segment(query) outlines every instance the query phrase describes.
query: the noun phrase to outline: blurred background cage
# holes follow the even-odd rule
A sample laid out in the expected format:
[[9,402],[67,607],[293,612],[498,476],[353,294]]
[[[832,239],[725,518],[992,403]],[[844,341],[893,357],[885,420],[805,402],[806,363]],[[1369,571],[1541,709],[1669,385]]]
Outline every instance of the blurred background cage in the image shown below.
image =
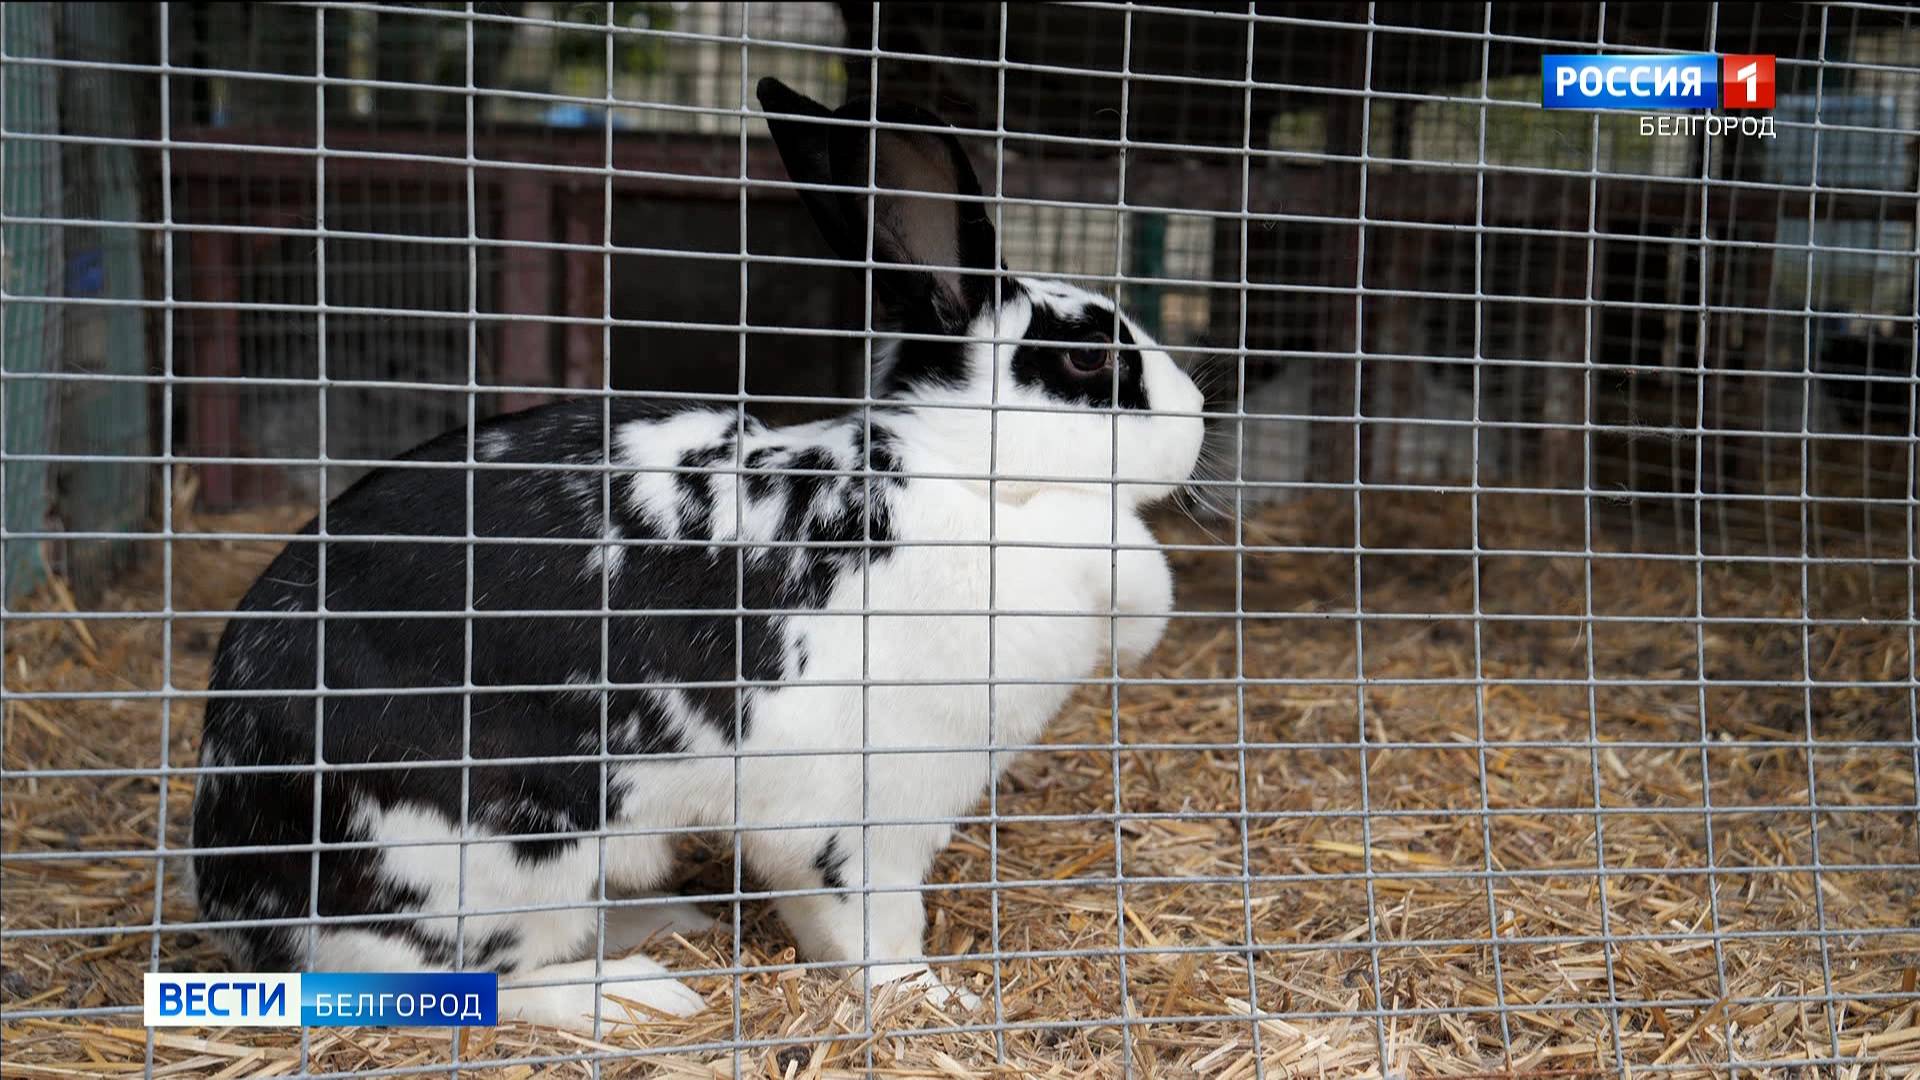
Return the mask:
[[[160,854],[181,845],[198,700],[219,618],[275,547],[246,535],[289,531],[373,463],[477,416],[601,390],[736,397],[769,420],[801,419],[864,393],[862,272],[778,262],[829,254],[785,179],[749,88],[767,74],[830,103],[871,92],[925,106],[966,130],[1013,270],[1063,276],[1115,297],[1207,385],[1215,432],[1204,476],[1168,523],[1185,610],[1148,681],[1080,699],[1058,739],[1078,748],[1013,770],[996,813],[1102,812],[1107,831],[1050,863],[1030,821],[963,830],[949,881],[1001,881],[1026,840],[1067,901],[953,892],[949,933],[1032,995],[991,1023],[878,1043],[884,1066],[968,1075],[993,1063],[1245,1075],[1322,1071],[1892,1069],[1919,1061],[1920,835],[1914,641],[1920,49],[1912,11],[1897,4],[758,4],[8,4],[4,10],[4,257],[5,841],[7,1061],[24,1069],[103,1061],[180,1068],[194,1048],[107,1036],[147,965],[216,964]],[[1776,53],[1777,138],[1647,136],[1636,116],[1540,110],[1543,52]],[[720,1030],[637,1034],[617,1052],[504,1036],[495,1057],[596,1063],[634,1051],[721,1072],[835,1068],[877,1021],[765,992]],[[449,1047],[395,1036],[371,1050],[301,1046],[291,1068],[339,1071],[442,1060]],[[265,1034],[213,1052],[262,1067],[287,1060]],[[124,969],[76,979],[81,959]]]

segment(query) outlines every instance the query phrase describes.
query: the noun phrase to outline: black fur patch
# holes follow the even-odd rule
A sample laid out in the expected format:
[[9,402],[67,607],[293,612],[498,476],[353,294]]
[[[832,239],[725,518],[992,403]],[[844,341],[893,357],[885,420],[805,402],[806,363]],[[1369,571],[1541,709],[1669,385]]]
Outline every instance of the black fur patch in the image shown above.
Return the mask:
[[776,489],[782,478],[779,476],[757,471],[784,467],[780,457],[781,451],[774,447],[761,447],[748,453],[743,462],[745,491],[748,498],[755,500],[767,499]]
[[[711,479],[716,473],[688,471],[675,473],[676,490],[680,493],[682,502],[681,535],[700,536],[709,534],[711,529],[711,494],[714,489]],[[683,452],[678,464],[682,469],[708,469],[722,465],[731,466],[734,452],[733,442],[730,438],[719,443]]]
[[866,444],[867,468],[872,472],[884,474],[888,483],[896,487],[905,485],[904,468],[897,451],[897,436],[888,427],[874,425],[869,442],[866,426],[863,422],[855,431],[856,445]]
[[[464,469],[384,468],[368,475],[328,506],[325,685],[361,688],[438,688],[445,692],[309,698],[278,693],[315,687],[321,652],[314,619],[272,617],[318,609],[318,547],[305,537],[290,544],[251,588],[224,633],[210,682],[215,690],[252,692],[208,701],[202,752],[223,764],[287,766],[287,773],[240,773],[203,786],[194,806],[194,843],[201,848],[312,844],[315,774],[296,771],[321,751],[328,762],[391,766],[321,774],[321,843],[355,842],[354,809],[415,804],[503,836],[528,874],[581,841],[544,834],[594,828],[602,818],[599,748],[603,708],[613,754],[679,753],[688,748],[653,692],[633,688],[584,693],[557,688],[601,673],[603,622],[607,645],[605,677],[615,685],[680,685],[699,719],[729,743],[752,730],[752,696],[729,685],[737,679],[774,682],[786,676],[783,617],[732,615],[737,602],[752,610],[813,608],[823,604],[840,576],[888,553],[856,541],[891,542],[890,503],[900,484],[856,477],[761,475],[748,482],[770,495],[785,486],[794,538],[830,542],[825,546],[738,553],[709,544],[713,487],[704,475],[679,478],[683,543],[629,546],[606,585],[610,615],[601,617],[602,573],[583,573],[609,524],[631,541],[662,540],[661,526],[626,496],[634,474],[618,469],[607,486],[599,474],[552,467],[604,462],[605,428],[666,415],[638,403],[587,401],[529,410],[481,426],[490,461],[520,467],[476,470],[472,479],[473,530],[488,543],[465,545],[469,482]],[[317,898],[310,850],[195,857],[201,909],[218,919],[300,918],[308,915],[404,916],[422,909],[426,897],[392,889],[369,850],[328,848],[320,853]],[[234,932],[262,970],[291,969],[304,960],[304,932],[249,927]],[[798,443],[750,463],[765,468],[857,469],[860,458]],[[862,416],[842,440],[889,474],[899,469],[877,408],[869,448]],[[401,462],[465,461],[469,434],[461,429],[408,452]],[[450,941],[417,932],[411,919],[395,918],[372,926],[450,963]],[[517,942],[505,936],[469,943],[469,962],[511,965]],[[687,466],[731,464],[732,435],[681,455]],[[578,761],[493,765],[488,759],[581,755]],[[459,761],[465,751],[475,762],[466,768],[420,767],[419,762]],[[622,792],[607,791],[606,817],[620,817]],[[578,546],[514,543],[514,538],[573,539]],[[488,687],[537,684],[557,689],[506,693]],[[471,647],[466,632],[469,572],[472,582]],[[845,862],[829,848],[826,869]],[[360,540],[370,534],[418,539]],[[402,617],[357,617],[400,610]]]
[[[812,863],[813,868],[820,873],[823,887],[838,890],[845,889],[844,867],[847,861],[847,855],[839,851],[837,834],[830,836],[815,857]],[[843,902],[850,898],[847,894],[843,893],[836,898]]]
[[[936,387],[958,387],[965,383],[970,368],[964,353],[964,342],[958,339],[951,342],[913,338],[899,340],[888,376],[890,386],[901,388]],[[922,334],[938,334],[942,330],[936,326],[909,325],[905,328],[908,332]]]
[[[1065,402],[1105,408],[1115,404],[1116,373],[1112,367],[1089,373],[1075,369],[1073,356],[1097,356],[1101,351],[1112,350],[1117,371],[1118,403],[1121,408],[1145,411],[1149,407],[1144,386],[1142,361],[1132,334],[1124,322],[1116,319],[1110,307],[1091,303],[1080,313],[1061,312],[1035,297],[1032,319],[1024,338],[1036,342],[1085,342],[1082,350],[1056,344],[1022,344],[1015,352],[1010,366],[1014,381],[1023,386],[1036,387],[1052,398]],[[1117,328],[1119,337],[1116,345],[1114,335]]]

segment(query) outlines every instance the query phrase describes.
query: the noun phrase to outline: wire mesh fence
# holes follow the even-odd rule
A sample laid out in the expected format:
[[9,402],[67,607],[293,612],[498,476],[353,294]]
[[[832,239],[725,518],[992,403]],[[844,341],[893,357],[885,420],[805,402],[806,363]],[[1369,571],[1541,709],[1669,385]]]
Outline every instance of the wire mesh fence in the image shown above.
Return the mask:
[[[1896,4],[323,4],[8,5],[0,15],[4,624],[0,777],[0,1052],[8,1074],[990,1075],[1900,1075],[1920,1063],[1920,682],[1916,682],[1916,400],[1920,387],[1920,32]],[[509,1025],[485,1029],[140,1030],[143,971],[496,969]],[[1543,53],[1776,54],[1775,138],[1648,135],[1638,116],[1539,109]]]

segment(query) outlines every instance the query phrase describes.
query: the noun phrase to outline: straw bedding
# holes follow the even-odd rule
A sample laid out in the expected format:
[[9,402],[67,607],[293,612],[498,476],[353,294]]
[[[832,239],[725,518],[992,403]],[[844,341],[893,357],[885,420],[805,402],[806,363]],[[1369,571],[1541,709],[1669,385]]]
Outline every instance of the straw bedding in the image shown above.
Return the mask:
[[[1703,1075],[1728,1062],[1863,1057],[1826,1075],[1897,1075],[1920,1063],[1920,873],[1887,865],[1920,863],[1908,570],[1675,560],[1583,557],[1582,507],[1498,498],[1367,498],[1308,499],[1248,515],[1246,545],[1455,549],[1458,555],[1190,551],[1176,555],[1181,608],[1221,614],[1177,621],[1142,675],[1334,681],[1120,686],[1085,688],[1039,750],[1013,766],[996,796],[1002,824],[963,827],[935,874],[951,887],[996,880],[1017,888],[943,888],[929,895],[932,951],[959,956],[944,972],[990,999],[981,1015],[944,1014],[916,998],[880,995],[869,1026],[857,983],[786,969],[791,942],[764,903],[741,904],[737,1028],[729,979],[692,979],[713,1007],[690,1021],[619,1017],[598,1041],[514,1023],[475,1031],[316,1029],[303,1052],[296,1032],[162,1029],[149,1037],[132,1015],[10,1021],[1,1032],[6,1076],[120,1076],[153,1065],[154,1075],[231,1077],[463,1064],[485,1076],[587,1075],[596,1056],[607,1075],[730,1076],[934,1076],[1229,1076],[1356,1076],[1392,1073],[1573,1075],[1660,1066]],[[150,850],[164,799],[167,844],[184,845],[192,779],[33,777],[33,770],[159,765],[163,717],[157,702],[9,702],[5,719],[5,851]],[[16,690],[156,688],[164,674],[158,621],[9,623],[5,678]],[[155,919],[155,860],[102,858],[7,864],[1,895],[7,929],[143,926]],[[8,1011],[135,1004],[156,938],[141,932],[6,940],[3,991]],[[273,545],[186,539],[174,543],[173,605],[217,611],[236,600]],[[163,587],[157,557],[93,597],[57,582],[30,599],[32,609],[159,610]],[[172,686],[203,687],[219,625],[182,619],[174,624]],[[732,964],[732,927],[650,950],[673,968]],[[217,969],[224,961],[202,934],[160,934],[157,961],[167,970]],[[725,891],[733,875],[722,846],[693,840],[683,892]],[[297,511],[197,517],[183,502],[175,524],[185,531],[287,529]],[[194,761],[199,702],[179,701],[165,720],[167,761]],[[161,918],[194,919],[178,863],[166,864]],[[1727,682],[1805,679],[1904,686],[1727,686]],[[1166,539],[1212,544],[1192,523],[1167,521]],[[996,974],[1004,1048],[991,1030],[927,1030],[991,1023]],[[1594,530],[1595,549],[1621,555],[1611,532]],[[1807,614],[1846,625],[1764,622]],[[711,1046],[739,1038],[757,1043],[736,1055]],[[1499,555],[1513,546],[1570,555]]]

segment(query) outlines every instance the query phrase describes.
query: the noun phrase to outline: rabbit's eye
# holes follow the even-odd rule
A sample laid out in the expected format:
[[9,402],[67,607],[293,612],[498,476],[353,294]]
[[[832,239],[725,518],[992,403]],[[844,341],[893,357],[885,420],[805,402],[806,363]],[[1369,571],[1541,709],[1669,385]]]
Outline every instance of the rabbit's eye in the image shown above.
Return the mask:
[[1069,366],[1077,373],[1083,375],[1093,375],[1108,371],[1113,367],[1114,351],[1109,345],[1084,348],[1068,349],[1065,354]]

